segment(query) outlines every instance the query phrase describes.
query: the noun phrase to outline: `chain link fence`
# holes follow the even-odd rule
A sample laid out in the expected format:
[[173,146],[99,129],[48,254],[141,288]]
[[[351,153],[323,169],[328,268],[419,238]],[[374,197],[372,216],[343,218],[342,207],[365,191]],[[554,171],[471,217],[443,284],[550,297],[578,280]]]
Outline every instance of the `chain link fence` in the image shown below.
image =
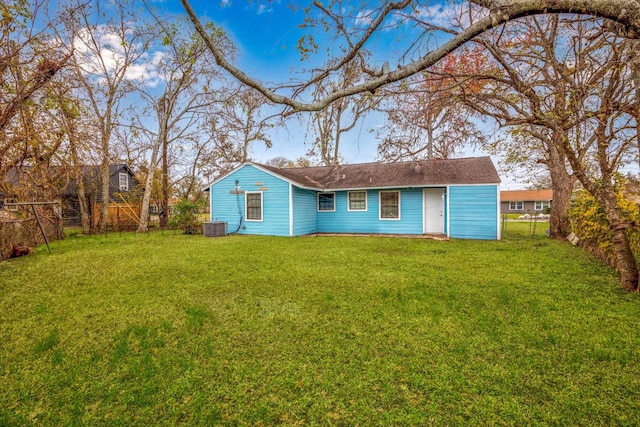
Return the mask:
[[[107,207],[107,220],[105,224],[99,227],[100,211],[100,204],[88,205],[88,214],[89,226],[88,235],[107,235],[113,233],[132,232],[136,233],[140,222],[140,216],[141,206],[139,202],[125,203],[112,199]],[[149,232],[157,231],[164,232],[196,234],[202,233],[202,223],[208,220],[208,215],[199,211],[194,211],[187,224],[172,220],[177,212],[170,211],[168,224],[162,225],[158,211],[152,207],[149,214],[148,223]],[[80,212],[80,204],[77,198],[62,201],[63,222],[65,229],[74,234],[82,230],[82,220]]]
[[62,212],[60,202],[56,201],[49,202],[26,202],[4,203],[0,211],[0,259],[5,259],[23,255],[30,253],[35,246],[46,243],[48,247],[49,241],[64,238]]
[[544,237],[548,236],[549,230],[549,219],[545,217],[533,216],[521,218],[514,218],[507,215],[501,215],[501,223],[502,239],[528,239]]

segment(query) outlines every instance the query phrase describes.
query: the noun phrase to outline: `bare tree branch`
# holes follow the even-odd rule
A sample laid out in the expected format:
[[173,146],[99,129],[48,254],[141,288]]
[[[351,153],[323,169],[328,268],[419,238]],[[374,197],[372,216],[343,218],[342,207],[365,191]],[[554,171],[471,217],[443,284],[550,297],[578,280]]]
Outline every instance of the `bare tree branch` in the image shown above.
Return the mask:
[[[433,65],[445,56],[482,33],[517,18],[538,14],[551,13],[577,13],[588,14],[613,20],[620,24],[618,30],[624,33],[626,37],[637,38],[640,34],[640,3],[630,0],[473,0],[469,2],[490,10],[488,16],[471,25],[438,47],[405,66],[392,71],[384,70],[382,74],[356,85],[331,92],[324,97],[313,102],[304,102],[289,96],[282,95],[267,87],[263,83],[247,74],[227,60],[224,54],[208,35],[188,0],[180,0],[198,32],[204,40],[219,65],[244,84],[257,90],[273,103],[284,105],[290,109],[283,114],[290,114],[302,111],[319,111],[338,99],[367,91],[372,92],[384,85],[403,80]],[[349,62],[349,57],[354,59],[357,45],[355,43],[346,56],[337,64]],[[387,7],[396,8],[404,4],[411,5],[410,1],[399,3],[387,3]],[[369,38],[371,34],[365,33],[362,40]]]

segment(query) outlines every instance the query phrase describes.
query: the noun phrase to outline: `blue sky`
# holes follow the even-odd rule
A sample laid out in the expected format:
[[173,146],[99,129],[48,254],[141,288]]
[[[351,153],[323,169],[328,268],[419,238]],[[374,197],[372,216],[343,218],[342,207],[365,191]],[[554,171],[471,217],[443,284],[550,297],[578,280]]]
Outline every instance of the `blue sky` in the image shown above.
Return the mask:
[[[315,64],[301,61],[297,46],[298,40],[304,32],[298,25],[303,22],[305,15],[301,4],[296,5],[294,0],[275,1],[255,0],[223,0],[219,1],[191,0],[192,6],[201,19],[209,19],[224,28],[237,47],[239,54],[237,65],[248,74],[265,82],[284,83],[295,78],[304,70]],[[306,127],[305,115],[300,115],[301,120],[290,120],[286,129],[278,129],[272,134],[273,147],[267,150],[258,143],[251,149],[254,160],[264,162],[272,158],[282,156],[293,160],[305,156],[311,142],[310,133]],[[381,124],[382,116],[374,113],[360,123],[354,130],[342,137],[340,151],[345,162],[350,163],[372,162],[377,160],[377,142],[373,130]],[[395,49],[411,36],[406,28],[397,27],[392,31],[382,32],[373,39],[370,47],[380,55],[393,55]],[[430,19],[441,19],[445,13],[444,6],[430,6]],[[169,0],[164,5],[174,13],[184,13],[181,4],[176,0]],[[503,185],[515,188],[523,186],[513,182],[503,174]],[[313,35],[320,44],[328,41],[324,34],[318,33]],[[480,151],[467,151],[466,156],[487,155]]]
[[[210,19],[225,29],[239,51],[238,65],[247,73],[267,83],[284,83],[299,76],[304,70],[314,66],[309,62],[301,62],[300,55],[297,49],[298,40],[305,32],[298,27],[304,21],[304,11],[288,2],[268,1],[236,1],[212,2],[191,0],[191,5],[200,16]],[[297,119],[289,120],[286,129],[280,128],[275,131],[273,137],[273,147],[267,151],[257,143],[251,150],[255,160],[264,162],[274,157],[282,156],[293,160],[304,156],[310,146],[310,135],[306,128],[306,114],[299,114]],[[379,123],[380,118],[371,116],[343,138],[340,151],[345,161],[349,163],[369,162],[377,160],[377,142],[369,130]],[[313,35],[318,41],[322,41],[323,34]]]
[[289,73],[291,67],[300,67],[299,54],[296,48],[298,40],[304,32],[297,26],[304,20],[304,11],[283,2],[258,0],[254,1],[241,0],[237,1],[224,0],[211,2],[198,0],[191,0],[191,5],[200,16],[211,19],[218,25],[223,27],[236,45],[240,54],[239,61],[244,70],[265,76],[267,81],[271,76],[278,81],[285,81],[281,73]]

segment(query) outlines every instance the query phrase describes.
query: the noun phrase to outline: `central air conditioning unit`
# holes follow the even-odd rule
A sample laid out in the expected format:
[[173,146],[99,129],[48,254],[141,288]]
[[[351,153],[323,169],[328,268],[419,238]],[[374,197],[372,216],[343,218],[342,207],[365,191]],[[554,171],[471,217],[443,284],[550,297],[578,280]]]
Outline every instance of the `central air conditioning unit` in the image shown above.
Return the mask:
[[226,236],[227,232],[227,222],[219,221],[211,221],[203,223],[203,235],[206,237],[217,237]]

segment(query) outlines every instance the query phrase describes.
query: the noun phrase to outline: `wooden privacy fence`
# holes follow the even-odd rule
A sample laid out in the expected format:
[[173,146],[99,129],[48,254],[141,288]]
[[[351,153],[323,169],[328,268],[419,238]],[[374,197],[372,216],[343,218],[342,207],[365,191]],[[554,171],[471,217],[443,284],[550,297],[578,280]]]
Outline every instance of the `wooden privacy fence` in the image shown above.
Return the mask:
[[[107,222],[111,228],[123,230],[134,229],[140,222],[141,203],[125,203],[110,203],[107,207]],[[96,205],[96,207],[93,211],[93,223],[97,224],[100,218],[101,205]]]

